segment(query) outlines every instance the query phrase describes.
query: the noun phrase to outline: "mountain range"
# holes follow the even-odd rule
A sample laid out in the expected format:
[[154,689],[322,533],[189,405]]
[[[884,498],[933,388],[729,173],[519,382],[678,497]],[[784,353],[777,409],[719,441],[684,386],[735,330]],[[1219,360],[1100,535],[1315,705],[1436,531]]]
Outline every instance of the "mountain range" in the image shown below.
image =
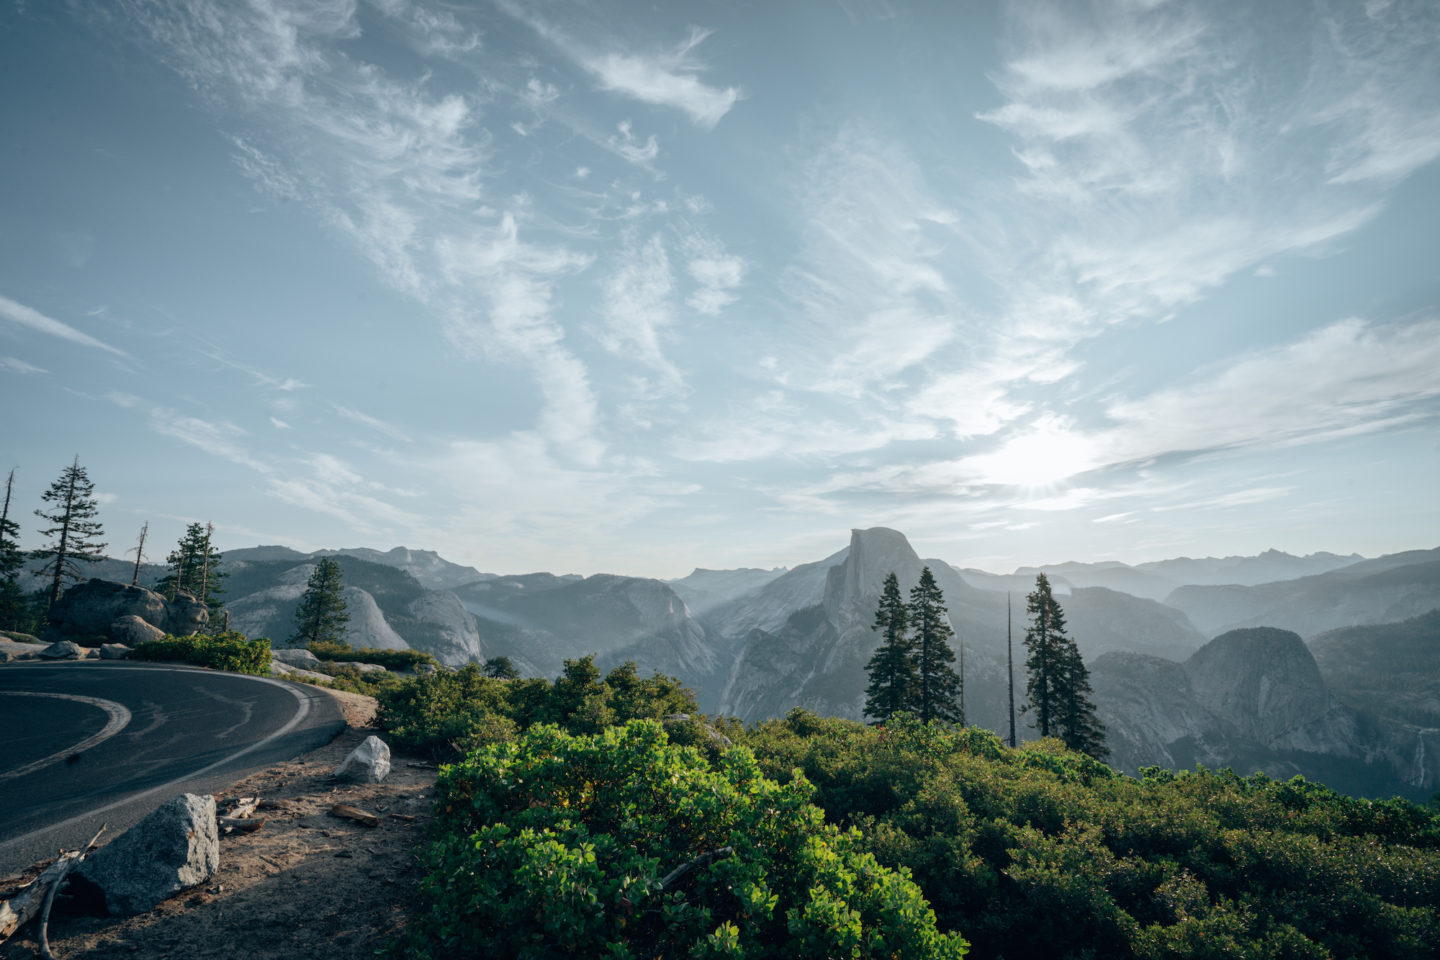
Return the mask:
[[[618,575],[493,574],[451,562],[428,550],[355,548],[302,553],[279,545],[232,550],[223,556],[231,627],[284,644],[291,634],[295,609],[317,558],[331,556],[341,565],[352,645],[427,650],[450,666],[507,655],[525,674],[554,677],[567,659],[594,653],[602,669],[633,659],[642,670],[676,675],[697,691],[702,709],[753,721],[799,708],[860,719],[868,660],[878,641],[871,627],[883,578],[893,570],[907,593],[928,565],[943,591],[965,673],[967,720],[999,732],[1008,728],[1007,633],[1015,646],[1017,703],[1023,701],[1025,600],[1037,573],[1046,573],[1066,614],[1070,631],[1091,669],[1099,714],[1109,728],[1113,763],[1130,773],[1145,765],[1185,767],[1197,762],[1284,775],[1300,771],[1357,792],[1433,793],[1440,778],[1433,735],[1440,713],[1440,548],[1369,558],[1322,553],[1301,557],[1272,550],[1251,557],[1179,558],[1132,565],[1117,562],[1048,564],[997,575],[919,556],[900,531],[875,528],[851,531],[849,541],[825,558],[788,569],[697,570],[670,581]],[[129,582],[134,563],[108,559],[91,566],[92,575]],[[144,564],[141,583],[158,581],[164,568]]]

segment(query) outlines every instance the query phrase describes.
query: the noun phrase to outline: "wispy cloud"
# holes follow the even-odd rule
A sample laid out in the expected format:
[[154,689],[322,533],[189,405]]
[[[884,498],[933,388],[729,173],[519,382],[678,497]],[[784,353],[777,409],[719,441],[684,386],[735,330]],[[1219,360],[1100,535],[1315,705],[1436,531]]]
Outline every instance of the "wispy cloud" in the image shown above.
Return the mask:
[[54,319],[30,307],[0,295],[0,316],[12,322],[45,334],[85,346],[105,351],[120,357],[130,358],[128,353],[103,342],[64,323]]
[[405,431],[381,419],[374,417],[363,412],[340,404],[333,404],[333,409],[343,418],[362,425],[392,439],[407,443],[413,442],[412,437]]
[[667,388],[679,386],[680,374],[664,355],[661,340],[674,321],[672,298],[674,284],[666,245],[657,233],[642,241],[632,236],[617,255],[613,269],[602,283],[604,327],[598,336],[602,345],[614,355],[634,361],[654,371]]
[[705,66],[693,53],[710,32],[696,28],[687,39],[671,50],[657,54],[611,53],[583,58],[582,63],[598,80],[603,88],[621,93],[647,103],[676,108],[685,112],[696,125],[713,128],[741,97],[738,87],[719,88],[707,85],[698,76]]
[[0,369],[4,369],[16,374],[29,375],[50,373],[46,369],[36,366],[18,358],[7,356],[0,356]]

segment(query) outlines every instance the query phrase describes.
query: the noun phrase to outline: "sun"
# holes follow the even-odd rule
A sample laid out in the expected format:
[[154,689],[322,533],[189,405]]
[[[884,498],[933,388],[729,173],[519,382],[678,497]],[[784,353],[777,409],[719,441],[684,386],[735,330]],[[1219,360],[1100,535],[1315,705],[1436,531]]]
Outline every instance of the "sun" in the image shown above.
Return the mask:
[[969,458],[971,466],[978,471],[980,480],[986,483],[1027,488],[1049,488],[1096,466],[1094,443],[1088,438],[1059,420],[1046,420],[1007,440],[995,451]]

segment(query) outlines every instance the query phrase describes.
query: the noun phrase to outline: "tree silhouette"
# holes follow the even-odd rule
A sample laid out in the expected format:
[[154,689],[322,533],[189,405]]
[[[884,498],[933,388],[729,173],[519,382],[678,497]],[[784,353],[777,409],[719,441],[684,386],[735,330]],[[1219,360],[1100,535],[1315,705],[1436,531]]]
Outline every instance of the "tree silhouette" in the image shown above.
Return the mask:
[[296,633],[289,640],[290,646],[307,646],[315,642],[343,643],[344,629],[349,620],[345,602],[341,594],[343,587],[339,564],[329,557],[320,559],[307,582],[307,586],[295,614]]
[[914,633],[911,642],[914,653],[916,678],[908,704],[909,709],[922,721],[938,720],[964,724],[965,720],[959,700],[960,680],[951,665],[956,657],[948,642],[953,632],[948,619],[943,595],[928,566],[923,569],[917,585],[911,590],[908,608],[908,620]]
[[1027,611],[1032,618],[1024,641],[1029,652],[1026,663],[1030,673],[1027,689],[1029,700],[1025,711],[1035,710],[1037,725],[1042,736],[1057,736],[1073,749],[1102,760],[1109,753],[1104,743],[1104,728],[1096,716],[1088,670],[1074,641],[1067,636],[1063,610],[1055,599],[1047,577],[1042,573],[1037,576],[1035,591],[1027,596]]
[[882,636],[882,641],[866,666],[870,682],[867,688],[864,715],[881,724],[899,711],[906,709],[908,700],[917,680],[912,646],[908,634],[908,610],[893,570],[885,579],[873,626]]
[[24,564],[24,555],[19,546],[19,524],[10,517],[14,472],[12,468],[7,479],[3,505],[0,509],[0,629],[19,630],[29,625],[30,615],[29,601],[19,583],[19,576]]
[[79,581],[82,577],[80,563],[102,560],[105,543],[97,542],[104,530],[97,519],[98,509],[92,482],[76,457],[71,466],[65,468],[42,496],[43,501],[54,505],[49,514],[43,508],[35,511],[37,516],[54,525],[40,531],[41,535],[51,539],[50,544],[35,553],[36,558],[49,560],[39,572],[52,578],[47,604],[52,607],[60,598],[65,580]]

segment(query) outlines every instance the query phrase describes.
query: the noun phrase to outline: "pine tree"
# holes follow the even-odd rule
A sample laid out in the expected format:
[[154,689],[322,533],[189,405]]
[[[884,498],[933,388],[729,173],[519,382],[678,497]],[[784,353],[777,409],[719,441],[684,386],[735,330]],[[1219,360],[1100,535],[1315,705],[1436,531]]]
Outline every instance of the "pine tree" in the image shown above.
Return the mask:
[[867,665],[870,682],[867,688],[864,715],[875,718],[875,722],[883,723],[896,713],[906,708],[907,701],[916,683],[914,656],[908,633],[908,611],[895,573],[891,572],[884,582],[873,628],[881,634],[882,641]]
[[18,581],[24,565],[24,555],[19,546],[19,524],[9,517],[15,471],[12,469],[8,475],[3,505],[0,509],[0,630],[20,630],[29,625],[30,618],[29,601]]
[[492,679],[509,680],[519,679],[521,675],[509,657],[504,655],[485,659],[481,670],[484,676]]
[[1062,682],[1057,724],[1057,734],[1072,749],[1103,761],[1109,752],[1105,744],[1105,729],[1096,716],[1095,706],[1090,698],[1092,691],[1088,673],[1075,641],[1069,640],[1061,666]]
[[1089,675],[1075,641],[1066,635],[1064,613],[1055,599],[1046,575],[1038,574],[1036,590],[1027,596],[1027,610],[1032,618],[1025,640],[1029,655],[1026,662],[1031,674],[1027,690],[1030,700],[1027,709],[1035,708],[1041,736],[1058,736],[1071,748],[1102,760],[1109,752],[1104,744],[1105,730],[1096,715]]
[[167,557],[169,571],[157,586],[159,591],[173,600],[178,591],[186,591],[208,606],[213,621],[223,606],[224,580],[229,574],[221,567],[222,555],[213,548],[213,524],[190,523],[173,551]]
[[916,678],[907,706],[922,721],[940,720],[964,724],[965,720],[959,701],[960,680],[950,665],[956,658],[949,644],[953,631],[949,623],[942,594],[928,566],[923,569],[918,584],[911,590],[907,618],[914,632],[911,642],[915,664]]
[[1047,576],[1042,573],[1037,575],[1035,591],[1027,595],[1027,612],[1032,619],[1024,640],[1028,652],[1026,663],[1029,674],[1027,689],[1028,702],[1023,712],[1036,712],[1035,722],[1041,736],[1049,736],[1056,723],[1059,710],[1060,691],[1064,681],[1062,664],[1068,642],[1063,611],[1055,600]]
[[343,643],[344,629],[349,619],[341,592],[343,587],[339,563],[328,557],[318,560],[295,614],[296,633],[289,640],[290,646],[307,646],[313,642]]
[[45,501],[55,505],[53,513],[36,510],[36,516],[55,525],[40,531],[41,535],[52,539],[49,545],[36,552],[35,557],[51,561],[41,567],[41,573],[52,577],[48,602],[51,607],[60,599],[65,579],[77,581],[82,578],[79,563],[103,560],[104,543],[97,542],[104,530],[96,518],[99,512],[93,490],[93,483],[78,462],[78,455],[71,466],[64,469],[59,477],[41,497]]

